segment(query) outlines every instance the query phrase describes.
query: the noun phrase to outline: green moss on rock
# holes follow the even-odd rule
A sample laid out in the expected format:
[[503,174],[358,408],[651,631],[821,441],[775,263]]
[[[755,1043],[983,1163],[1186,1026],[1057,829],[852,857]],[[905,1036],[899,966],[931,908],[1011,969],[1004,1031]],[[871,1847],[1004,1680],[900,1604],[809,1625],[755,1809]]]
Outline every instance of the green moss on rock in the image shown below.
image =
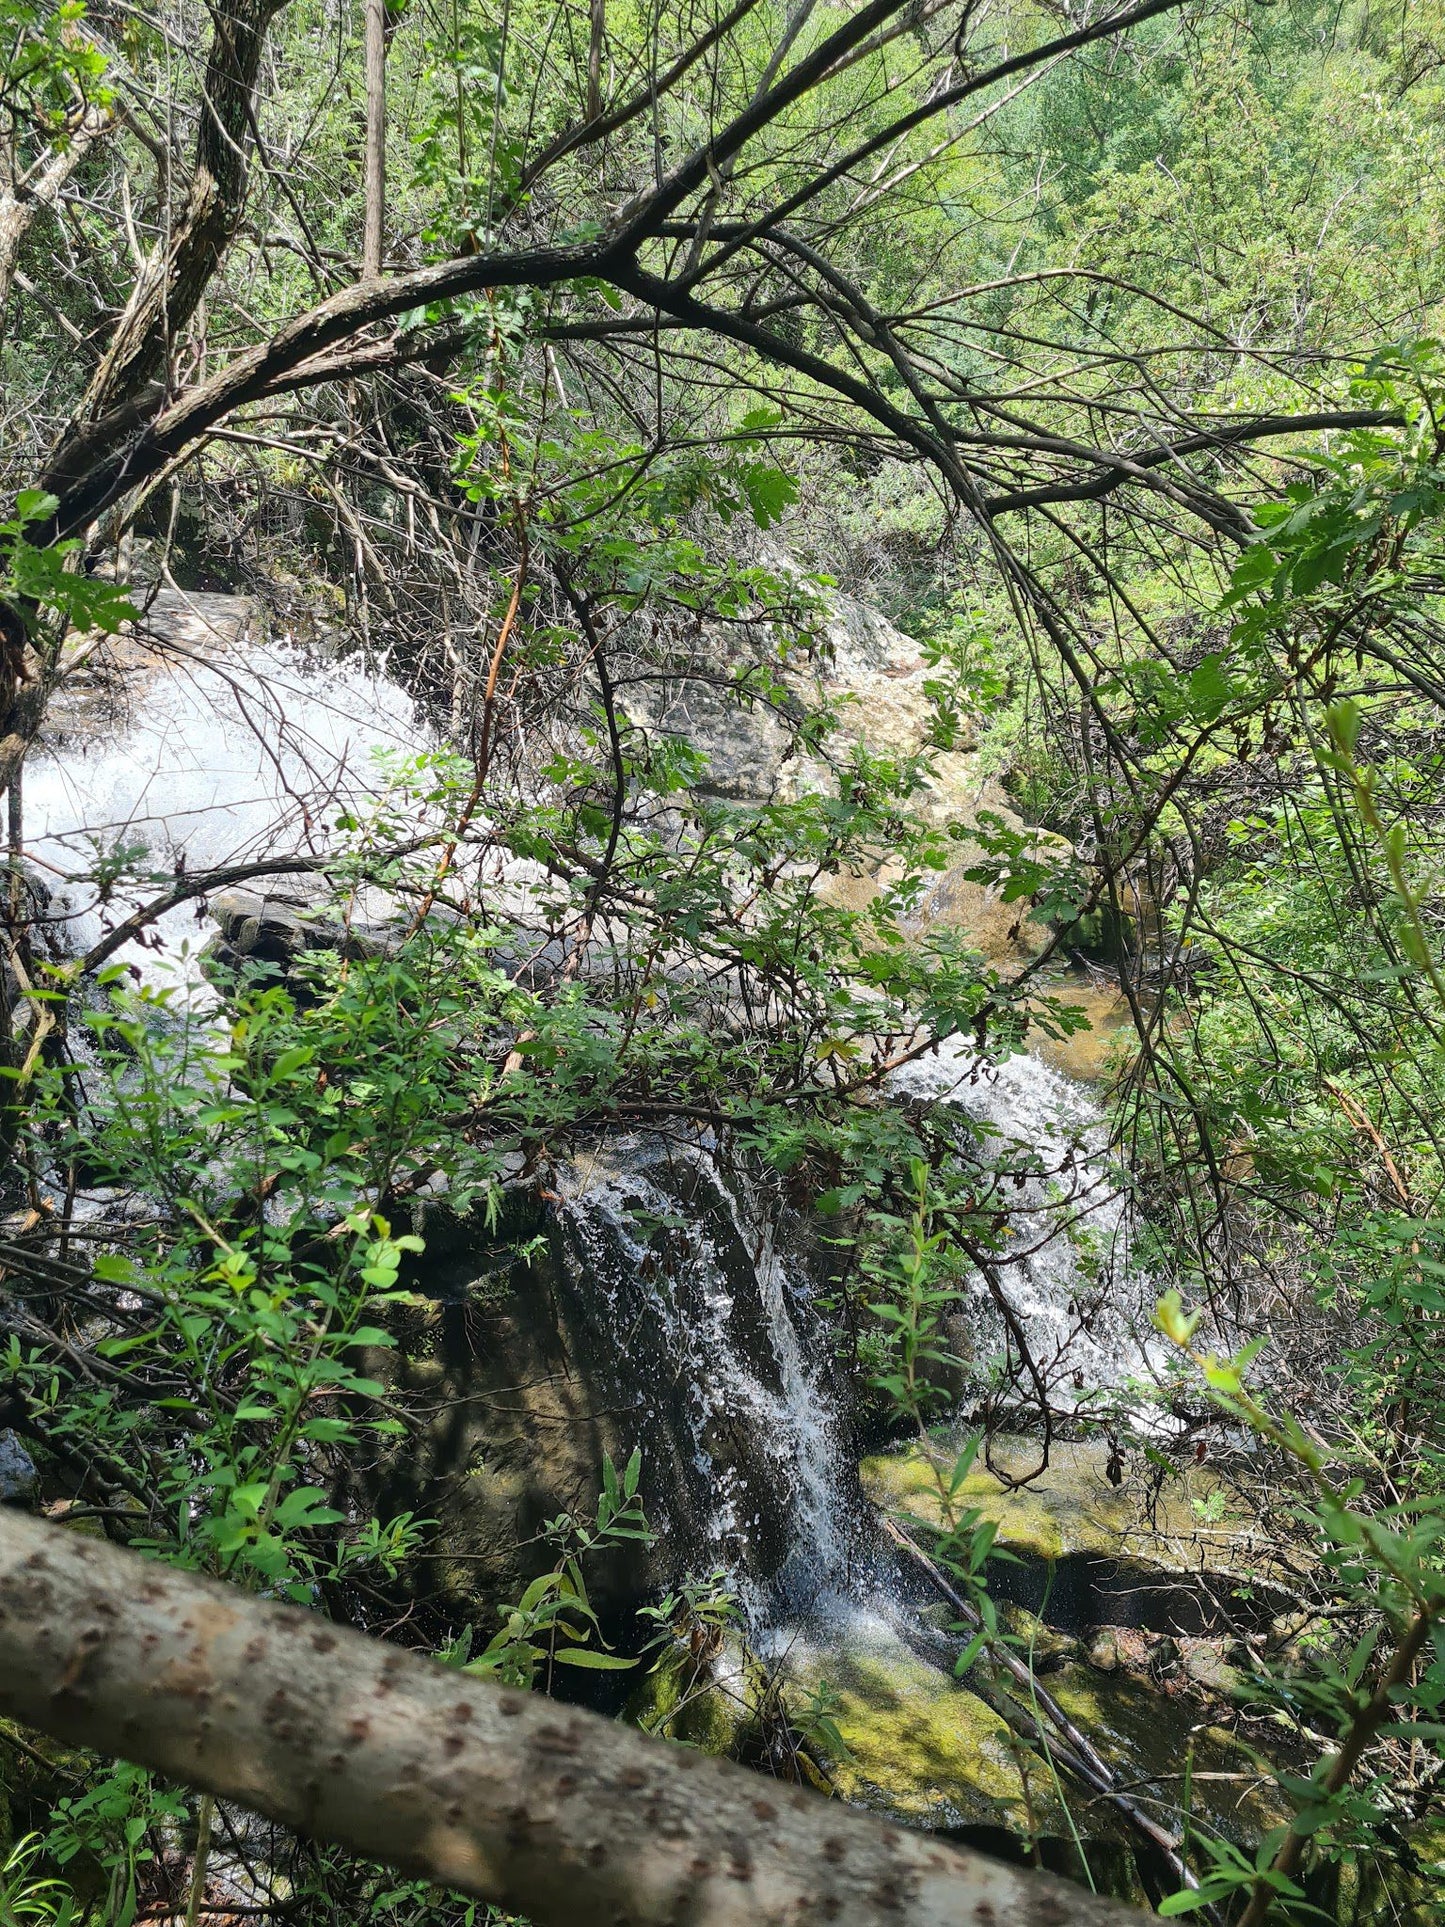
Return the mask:
[[757,1720],[757,1682],[739,1640],[727,1639],[717,1654],[697,1659],[683,1643],[665,1654],[637,1685],[625,1710],[626,1719],[643,1730],[717,1756],[737,1756]]
[[796,1647],[788,1660],[789,1677],[805,1692],[825,1682],[836,1699],[832,1713],[849,1757],[825,1762],[840,1796],[923,1828],[998,1827],[1023,1836],[1032,1826],[1049,1833],[1066,1833],[1067,1825],[1044,1764],[1024,1755],[1030,1785],[1027,1798],[1015,1741],[1005,1721],[970,1690],[913,1653],[901,1641],[880,1631],[867,1647],[827,1651]]
[[1261,1768],[1256,1751],[1231,1735],[1225,1727],[1201,1721],[1201,1706],[1190,1696],[1165,1692],[1137,1676],[1122,1671],[1106,1676],[1085,1664],[1071,1665],[1048,1677],[1047,1688],[1068,1716],[1096,1745],[1122,1782],[1139,1784],[1165,1804],[1182,1798],[1182,1773],[1192,1751],[1192,1809],[1208,1828],[1236,1841],[1255,1841],[1288,1815],[1271,1774]]
[[[1172,1570],[1195,1569],[1212,1557],[1234,1568],[1264,1552],[1252,1526],[1208,1468],[1188,1467],[1156,1489],[1154,1478],[1125,1476],[1117,1486],[1106,1475],[1112,1449],[1106,1441],[1054,1442],[1047,1471],[1025,1487],[1011,1488],[977,1459],[955,1497],[959,1507],[974,1509],[997,1529],[996,1544],[1022,1558],[1051,1563],[1077,1555],[1152,1563]],[[948,1479],[958,1441],[942,1440],[927,1450],[917,1445],[864,1458],[859,1471],[865,1493],[882,1508],[938,1523],[941,1517],[938,1470]],[[991,1449],[995,1464],[1012,1478],[1025,1475],[1038,1464],[1039,1448],[1035,1440],[998,1438]]]

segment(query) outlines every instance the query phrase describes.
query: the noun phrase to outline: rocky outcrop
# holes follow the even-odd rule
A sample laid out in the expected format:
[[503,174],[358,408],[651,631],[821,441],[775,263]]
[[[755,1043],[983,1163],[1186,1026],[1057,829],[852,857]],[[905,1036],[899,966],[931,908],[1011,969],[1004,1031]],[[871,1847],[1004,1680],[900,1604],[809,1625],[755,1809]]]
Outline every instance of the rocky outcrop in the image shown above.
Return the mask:
[[[863,603],[830,592],[816,647],[771,665],[786,692],[786,715],[763,701],[741,704],[730,682],[750,661],[745,648],[722,630],[709,633],[709,676],[679,677],[650,709],[640,698],[633,703],[639,717],[661,732],[684,737],[708,758],[704,788],[723,799],[751,803],[784,801],[836,786],[838,772],[860,741],[875,755],[907,759],[928,750],[936,710],[926,686],[936,676],[918,643]],[[1041,947],[1048,934],[1016,905],[1004,905],[998,891],[967,879],[966,871],[980,862],[981,850],[965,832],[987,811],[1015,830],[1024,827],[997,781],[985,772],[972,742],[965,737],[956,747],[930,752],[931,773],[914,802],[917,813],[934,828],[950,831],[957,840],[957,858],[931,889],[914,922],[917,929],[941,926],[966,930],[974,947],[993,962],[1027,958]],[[859,909],[897,878],[897,868],[885,859],[865,875],[828,879],[825,894]],[[840,704],[840,724],[817,755],[798,751],[795,724],[824,701]]]
[[826,1391],[827,1347],[813,1341],[804,1269],[774,1247],[765,1216],[751,1210],[744,1179],[706,1152],[642,1135],[616,1140],[544,1181],[514,1187],[504,1219],[488,1229],[428,1206],[419,1224],[427,1244],[410,1281],[418,1300],[398,1323],[399,1352],[372,1360],[411,1415],[411,1431],[381,1480],[384,1506],[436,1521],[425,1567],[427,1591],[455,1618],[485,1619],[556,1558],[543,1529],[551,1517],[595,1511],[604,1454],[620,1466],[641,1447],[641,1492],[657,1543],[611,1556],[595,1577],[595,1597],[618,1609],[636,1604],[648,1591],[725,1564],[739,1585],[806,1594],[812,1559],[826,1560],[829,1536],[847,1531],[846,1445]]
[[70,669],[49,699],[39,743],[40,752],[53,754],[107,740],[132,724],[144,698],[158,678],[185,672],[197,663],[222,658],[265,636],[265,611],[249,596],[165,589],[134,592],[141,618],[115,635],[84,638]]
[[336,905],[335,894],[324,877],[301,874],[252,887],[236,886],[216,892],[208,900],[208,912],[218,931],[203,953],[206,974],[223,978],[249,962],[265,977],[287,978],[295,964],[308,952],[330,951],[347,958],[390,956],[398,950],[407,921],[399,905],[380,891],[368,891],[358,914],[343,915]]

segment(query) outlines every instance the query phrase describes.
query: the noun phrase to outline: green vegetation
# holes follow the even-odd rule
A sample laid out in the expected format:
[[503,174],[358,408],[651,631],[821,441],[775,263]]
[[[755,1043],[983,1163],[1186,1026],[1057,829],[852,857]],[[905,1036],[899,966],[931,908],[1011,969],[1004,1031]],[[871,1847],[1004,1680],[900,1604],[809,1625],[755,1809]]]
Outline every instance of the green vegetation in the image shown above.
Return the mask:
[[[209,9],[0,0],[0,355],[7,518],[0,521],[0,768],[10,831],[0,961],[2,1422],[33,1459],[48,1515],[531,1690],[587,1699],[652,1731],[926,1823],[1007,1828],[1017,1851],[1157,1908],[1233,1923],[1434,1919],[1445,1899],[1445,1402],[1438,1363],[1445,1308],[1445,248],[1445,15],[1433,1],[1057,7],[1040,0],[660,8],[407,0],[384,7],[385,90],[363,66],[366,5],[234,0]],[[508,1464],[514,1541],[493,1565],[402,1492],[429,1425],[421,1351],[444,1326],[433,1389],[555,1297],[560,1188],[577,1163],[643,1137],[726,1166],[774,1229],[805,1247],[867,1493],[946,1590],[936,1653],[777,1656],[709,1547],[669,1560],[669,1471],[592,1417],[564,1479]],[[63,895],[33,859],[26,770],[75,746],[57,720],[164,594],[245,591],[320,662],[364,658],[415,692],[438,748],[381,759],[373,801],[306,824],[306,852],[196,872],[123,826],[99,824]],[[292,1923],[476,1921],[478,1909],[291,1838],[265,1837],[181,1788],[7,1730],[0,1922],[116,1927],[223,1912]],[[1224,1598],[1190,1687],[1158,1641],[1111,1697],[1071,1646],[1061,1727],[1038,1693],[1068,1561],[1145,1560],[1166,1540],[1218,1566]],[[899,1074],[956,1053],[962,1077],[1081,1034],[1106,985],[1129,1020],[1101,1087],[1110,1144],[1020,1145]],[[1121,1186],[1131,1269],[1162,1302],[1142,1365],[1103,1384],[1031,1346],[1010,1257],[1047,1219],[1072,1256],[1074,1337],[1118,1305],[1121,1262],[1078,1191],[1081,1168]],[[309,888],[284,958],[213,947],[205,998],[158,987],[120,954],[176,906],[289,873]],[[629,1233],[661,1303],[708,1228],[690,1201]],[[1148,1812],[1087,1751],[1116,1711]],[[519,1346],[477,1398],[533,1394]],[[1200,1797],[1192,1776],[1249,1773],[1249,1800]],[[1173,1764],[1139,1756],[1157,1688]],[[448,1298],[447,1238],[486,1276]],[[357,270],[367,212],[382,227],[382,275]],[[896,624],[886,657],[860,602]]]

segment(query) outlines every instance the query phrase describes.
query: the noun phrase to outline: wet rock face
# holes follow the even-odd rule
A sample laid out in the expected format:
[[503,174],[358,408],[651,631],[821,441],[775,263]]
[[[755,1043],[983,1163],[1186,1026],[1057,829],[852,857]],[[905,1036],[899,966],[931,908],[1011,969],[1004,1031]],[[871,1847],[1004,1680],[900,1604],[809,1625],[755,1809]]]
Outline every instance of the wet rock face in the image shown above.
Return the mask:
[[470,1613],[516,1596],[556,1555],[536,1538],[549,1517],[594,1510],[604,1453],[620,1465],[640,1446],[643,1500],[658,1537],[653,1548],[612,1558],[593,1595],[620,1610],[651,1589],[722,1565],[742,1589],[803,1595],[825,1583],[851,1528],[850,1496],[837,1468],[848,1463],[827,1381],[827,1347],[813,1342],[804,1268],[776,1248],[766,1214],[753,1209],[743,1181],[706,1155],[640,1136],[613,1144],[564,1173],[550,1199],[518,1192],[511,1222],[496,1235],[429,1213],[426,1250],[411,1285],[434,1301],[403,1330],[401,1360],[379,1361],[421,1423],[386,1476],[386,1503],[439,1521],[428,1583]]

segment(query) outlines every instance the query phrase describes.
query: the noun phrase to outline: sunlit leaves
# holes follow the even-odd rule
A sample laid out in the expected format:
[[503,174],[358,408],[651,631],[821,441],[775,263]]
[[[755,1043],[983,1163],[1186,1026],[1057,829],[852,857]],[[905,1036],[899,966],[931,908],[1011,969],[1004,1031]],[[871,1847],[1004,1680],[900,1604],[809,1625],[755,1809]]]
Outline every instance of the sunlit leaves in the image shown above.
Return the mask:
[[61,638],[67,629],[115,633],[124,622],[135,619],[137,613],[124,587],[83,573],[75,566],[82,546],[78,540],[35,544],[28,537],[28,531],[46,519],[57,506],[55,498],[31,489],[19,494],[12,518],[0,522],[0,598],[14,607],[37,606],[47,618],[57,621]]

